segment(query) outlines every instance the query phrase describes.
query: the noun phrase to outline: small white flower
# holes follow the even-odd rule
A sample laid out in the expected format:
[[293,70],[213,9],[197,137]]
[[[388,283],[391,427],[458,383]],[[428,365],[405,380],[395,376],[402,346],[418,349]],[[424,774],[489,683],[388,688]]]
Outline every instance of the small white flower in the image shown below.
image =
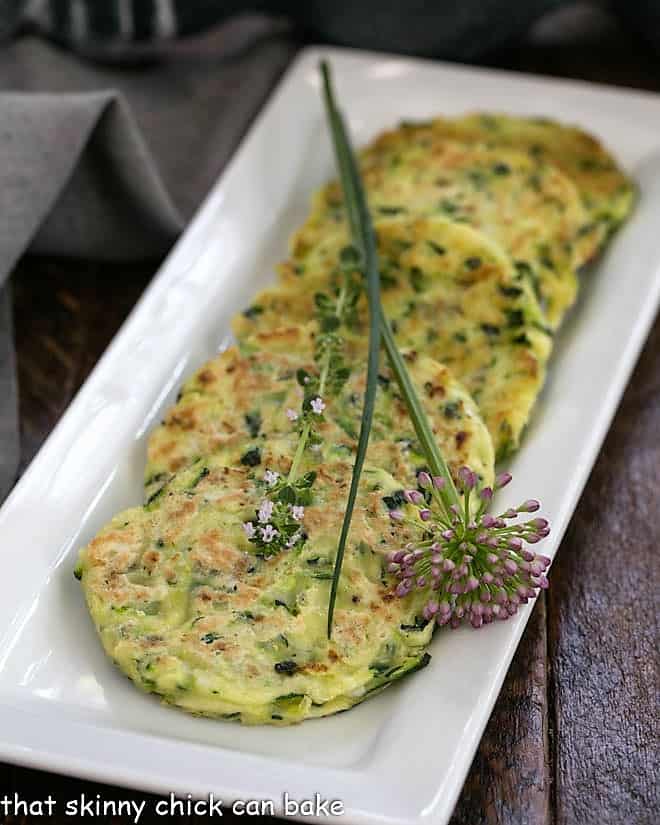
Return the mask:
[[294,520],[300,522],[304,518],[304,514],[305,510],[304,506],[299,505],[295,505],[291,507],[291,513]]
[[260,529],[261,533],[261,537],[264,543],[269,543],[278,536],[278,532],[272,525],[268,524],[266,526]]
[[295,410],[291,408],[287,408],[286,413],[287,418],[291,421],[294,422],[298,420],[299,416],[299,415]]
[[242,526],[246,536],[249,539],[253,538],[256,532],[254,524],[251,522],[245,522]]
[[273,510],[273,502],[268,499],[264,499],[261,504],[258,513],[258,519],[261,524],[267,524],[270,520],[272,516]]
[[286,544],[286,548],[289,549],[293,547],[302,537],[302,531],[298,530],[290,537]]
[[318,415],[322,414],[326,406],[325,403],[321,397],[317,397],[311,400],[310,406],[313,412]]
[[264,474],[264,480],[269,486],[273,486],[277,481],[279,477],[279,473],[278,472],[267,469]]

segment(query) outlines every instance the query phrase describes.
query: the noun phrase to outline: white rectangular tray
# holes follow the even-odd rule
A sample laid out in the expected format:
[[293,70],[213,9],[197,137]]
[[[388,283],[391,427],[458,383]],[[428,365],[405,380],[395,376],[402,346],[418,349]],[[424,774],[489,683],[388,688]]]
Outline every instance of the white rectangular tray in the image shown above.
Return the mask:
[[248,303],[251,294],[273,277],[273,266],[285,253],[287,236],[303,220],[312,190],[334,170],[318,88],[317,64],[322,55],[332,60],[338,93],[357,144],[400,119],[485,109],[551,116],[578,123],[602,137],[640,184],[641,198],[634,216],[586,282],[580,302],[560,334],[547,385],[522,449],[512,465],[514,479],[504,501],[538,495],[555,528],[544,552],[555,551],[584,485],[656,311],[660,290],[660,98],[648,94],[343,50],[313,48],[304,51],[287,74],[189,228],[0,512],[0,759],[158,792],[280,800],[284,791],[300,800],[316,793],[343,801],[349,823],[446,823],[529,615],[530,605],[510,621],[476,631],[439,632],[431,645],[432,662],[423,672],[345,714],[287,729],[248,728],[189,717],[137,692],[103,655],[72,573],[77,551],[117,509],[140,502],[146,435],[173,398],[181,378],[217,350],[226,338],[230,315]]

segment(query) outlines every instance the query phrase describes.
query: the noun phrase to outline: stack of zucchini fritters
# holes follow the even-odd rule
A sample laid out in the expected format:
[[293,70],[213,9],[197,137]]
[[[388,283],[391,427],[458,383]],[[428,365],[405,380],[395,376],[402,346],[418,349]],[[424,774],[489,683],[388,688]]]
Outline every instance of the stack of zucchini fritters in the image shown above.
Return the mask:
[[[353,372],[337,398],[329,400],[321,427],[322,443],[305,453],[303,470],[317,473],[304,519],[305,542],[271,557],[261,555],[242,529],[266,496],[265,470],[287,474],[298,442],[298,426],[285,412],[300,407],[299,369],[314,371],[315,293],[337,291],[341,277],[340,254],[349,242],[339,185],[331,182],[315,196],[309,218],[292,240],[290,258],[279,267],[279,285],[261,292],[233,324],[238,344],[197,370],[149,442],[145,505],[119,514],[81,553],[78,573],[106,652],[139,687],[191,712],[254,723],[285,724],[346,709],[427,662],[432,625],[420,619],[421,595],[393,598],[384,555],[414,537],[401,527],[394,529],[387,515],[425,463],[396,384],[383,361],[373,429],[340,585],[332,640],[326,638],[326,613],[335,552],[352,469],[364,390],[365,300],[361,298],[345,339]],[[361,166],[378,237],[383,304],[451,471],[467,463],[489,484],[497,461],[516,449],[543,382],[554,334],[576,296],[579,275],[630,211],[635,190],[607,152],[584,132],[545,120],[473,114],[464,118],[403,125],[379,137],[361,153]]]

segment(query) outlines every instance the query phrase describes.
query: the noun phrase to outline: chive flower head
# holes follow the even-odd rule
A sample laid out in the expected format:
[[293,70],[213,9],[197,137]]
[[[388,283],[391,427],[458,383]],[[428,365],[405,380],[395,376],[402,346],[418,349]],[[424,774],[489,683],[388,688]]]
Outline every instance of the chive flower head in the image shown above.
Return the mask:
[[[440,492],[445,479],[435,479],[425,472],[418,474],[418,489],[404,491],[406,505],[389,512],[393,522],[410,527],[419,534],[419,539],[388,555],[388,571],[398,579],[394,593],[403,598],[416,588],[429,594],[423,612],[424,619],[453,627],[466,623],[478,628],[495,620],[506,620],[548,584],[546,573],[551,560],[526,546],[537,543],[550,534],[549,521],[540,517],[520,521],[520,515],[537,512],[541,504],[532,498],[495,516],[487,512],[495,490],[480,485],[478,476],[466,466],[458,471],[458,489],[462,496],[462,505],[447,506]],[[512,481],[509,473],[497,476],[494,488],[499,489]],[[469,503],[476,498],[475,507]]]

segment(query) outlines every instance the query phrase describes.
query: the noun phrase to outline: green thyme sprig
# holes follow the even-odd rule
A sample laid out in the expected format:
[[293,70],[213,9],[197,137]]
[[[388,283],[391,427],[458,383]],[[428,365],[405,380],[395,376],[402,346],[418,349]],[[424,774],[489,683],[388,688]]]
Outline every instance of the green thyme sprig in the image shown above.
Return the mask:
[[299,410],[286,409],[287,418],[298,427],[298,441],[289,471],[285,477],[269,468],[258,483],[263,489],[264,495],[253,517],[242,524],[248,540],[257,548],[259,555],[268,556],[303,545],[307,538],[303,523],[305,509],[311,502],[316,472],[300,473],[306,450],[320,447],[323,441],[318,426],[323,422],[326,405],[339,394],[350,376],[350,368],[345,359],[345,343],[340,330],[354,319],[356,305],[362,288],[356,267],[358,253],[350,246],[342,251],[340,268],[341,282],[336,295],[320,292],[315,295],[316,316],[320,329],[315,339],[314,357],[318,372],[300,369],[296,372],[296,379],[302,391],[302,401]]
[[316,473],[312,471],[293,481],[272,470],[266,470],[260,484],[266,488],[264,497],[255,513],[255,517],[243,523],[243,529],[249,541],[256,546],[259,555],[269,557],[282,550],[292,548],[305,542],[307,536],[304,530],[303,522],[306,506],[311,503],[311,489],[316,478]]
[[339,331],[354,319],[356,305],[360,294],[361,286],[355,276],[355,261],[357,253],[348,246],[342,253],[341,284],[336,297],[322,291],[315,294],[316,319],[319,325],[319,331],[315,339],[314,357],[319,371],[317,375],[302,369],[297,371],[297,380],[303,391],[303,399],[300,412],[287,410],[290,420],[299,422],[300,434],[298,445],[287,479],[291,484],[296,480],[305,451],[309,447],[319,446],[322,440],[317,428],[322,421],[327,399],[336,398],[351,374],[344,357],[345,342]]

